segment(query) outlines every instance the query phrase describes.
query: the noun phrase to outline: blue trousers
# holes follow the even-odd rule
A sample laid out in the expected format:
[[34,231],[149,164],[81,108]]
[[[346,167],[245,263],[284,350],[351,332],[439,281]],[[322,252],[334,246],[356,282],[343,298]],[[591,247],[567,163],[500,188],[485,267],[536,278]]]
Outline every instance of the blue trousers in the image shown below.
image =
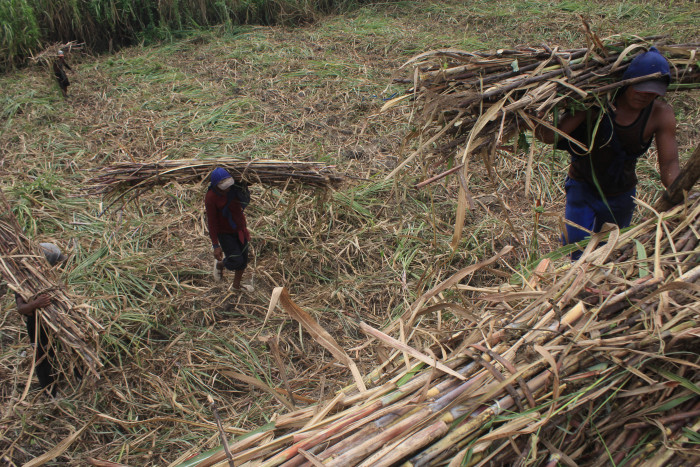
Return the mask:
[[[633,215],[635,205],[633,199],[636,193],[636,188],[615,196],[608,196],[603,200],[595,187],[590,186],[587,182],[577,181],[567,177],[565,185],[566,201],[565,218],[570,221],[593,232],[599,232],[604,223],[613,223],[622,228],[629,226]],[[577,242],[590,235],[585,231],[566,224],[567,237],[563,237],[563,244],[569,244]],[[582,251],[572,252],[572,259],[578,259]]]

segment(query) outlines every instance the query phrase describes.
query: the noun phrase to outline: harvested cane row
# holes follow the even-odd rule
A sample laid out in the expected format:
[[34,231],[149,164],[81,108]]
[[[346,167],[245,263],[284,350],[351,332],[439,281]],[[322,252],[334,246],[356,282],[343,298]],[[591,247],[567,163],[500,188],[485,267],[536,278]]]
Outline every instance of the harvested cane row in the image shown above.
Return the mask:
[[[67,368],[74,368],[81,372],[88,370],[98,379],[101,365],[99,358],[98,333],[103,327],[90,316],[87,305],[76,305],[75,301],[59,283],[55,273],[38,247],[32,248],[33,243],[25,236],[18,224],[4,195],[0,192],[0,257],[0,274],[7,282],[9,289],[20,295],[26,303],[43,294],[48,294],[52,301],[48,307],[37,312],[39,319],[53,332],[49,333],[60,342],[61,362],[53,362],[54,365],[63,365],[61,372],[65,374],[74,374]],[[53,341],[52,346],[60,345]]]
[[120,162],[98,169],[96,175],[87,181],[86,192],[95,195],[106,195],[113,194],[127,187],[131,189],[146,190],[175,181],[179,183],[196,183],[204,180],[215,167],[223,167],[237,180],[249,183],[258,183],[272,185],[282,185],[290,183],[298,183],[315,187],[328,187],[337,186],[343,181],[343,177],[334,172],[332,168],[321,163],[268,160],[246,161],[233,158],[216,158],[203,160],[162,160],[155,162]]
[[[699,216],[700,200],[689,206],[682,206],[651,219],[623,233],[616,229],[593,235],[579,260],[554,269],[551,262],[543,258],[533,270],[498,288],[477,289],[463,283],[475,271],[495,261],[467,268],[427,292],[400,320],[414,332],[401,342],[362,323],[361,328],[395,353],[366,379],[369,389],[363,392],[351,385],[327,403],[283,415],[273,423],[235,441],[228,447],[234,462],[259,461],[262,466],[325,465],[331,466],[448,465],[618,465],[621,461],[642,465],[695,465],[700,457],[697,434],[700,423],[700,364],[698,331],[700,282]],[[225,452],[203,454],[180,465],[203,467],[227,460]],[[448,338],[436,331],[432,317],[442,312],[443,333],[452,321]],[[443,292],[454,293],[464,294],[460,304],[438,299]]]
[[[432,167],[438,167],[457,154],[463,163],[470,153],[481,153],[490,168],[493,164],[497,147],[517,134],[540,124],[552,127],[542,116],[559,109],[592,107],[611,100],[612,93],[622,87],[658,76],[654,75],[622,81],[622,75],[632,59],[660,37],[634,38],[627,42],[614,37],[605,43],[588,30],[589,48],[562,50],[544,45],[483,53],[477,53],[451,49],[426,52],[411,59],[404,66],[412,69],[412,79],[403,81],[413,85],[405,94],[385,103],[385,110],[411,98],[419,108],[419,132],[422,144],[391,175],[420,155],[436,154]],[[697,65],[700,44],[664,44],[658,42],[657,47],[671,63],[672,90],[691,89],[700,82],[700,70]],[[442,174],[452,173],[456,168]]]

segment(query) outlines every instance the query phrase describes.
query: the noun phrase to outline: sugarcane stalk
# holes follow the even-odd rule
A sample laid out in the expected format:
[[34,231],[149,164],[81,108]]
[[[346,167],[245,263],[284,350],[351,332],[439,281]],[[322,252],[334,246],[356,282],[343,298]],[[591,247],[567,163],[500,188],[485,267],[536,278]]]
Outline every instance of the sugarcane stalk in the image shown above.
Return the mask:
[[441,419],[416,433],[397,446],[378,460],[370,459],[361,465],[364,467],[374,466],[381,467],[387,467],[392,465],[414,452],[430,444],[435,440],[440,438],[446,434],[450,426]]
[[297,455],[299,449],[309,449],[318,443],[326,440],[339,432],[349,425],[363,418],[367,415],[381,408],[381,404],[378,400],[354,414],[347,417],[337,422],[318,434],[309,439],[293,445],[262,464],[263,467],[273,467],[279,465]]
[[210,405],[210,408],[215,418],[220,437],[226,456],[228,460],[229,467],[235,467],[232,455],[229,446],[227,437],[223,429],[222,423],[217,410],[215,402],[211,395],[207,395],[208,401]]
[[[691,418],[700,416],[700,409],[698,409],[680,413],[658,418],[656,422],[664,425],[671,422],[682,421]],[[625,424],[625,429],[634,430],[647,427],[647,426],[655,423],[651,421],[646,422],[637,422],[633,423]]]
[[321,456],[322,460],[328,459],[337,454],[343,452],[349,447],[354,446],[368,439],[376,433],[395,421],[398,418],[404,415],[411,409],[404,407],[388,414],[362,428],[354,434],[342,440],[323,452]]
[[272,353],[279,368],[280,373],[282,377],[284,385],[289,395],[290,401],[293,409],[295,406],[295,401],[293,392],[289,383],[286,368],[282,359],[281,356],[278,344],[277,338],[278,337],[274,336],[269,339],[269,343],[271,347]]
[[326,466],[339,467],[356,464],[358,460],[367,456],[381,447],[396,436],[412,428],[418,422],[431,415],[431,410],[425,407],[380,432],[374,437],[358,445],[338,456],[330,459],[325,462]]

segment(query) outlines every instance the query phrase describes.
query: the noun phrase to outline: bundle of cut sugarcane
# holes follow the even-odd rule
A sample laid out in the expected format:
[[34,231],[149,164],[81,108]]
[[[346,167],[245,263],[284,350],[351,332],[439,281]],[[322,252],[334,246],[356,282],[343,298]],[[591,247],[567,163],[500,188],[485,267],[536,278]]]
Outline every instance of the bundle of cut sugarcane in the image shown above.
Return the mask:
[[132,190],[145,190],[174,181],[181,183],[199,182],[205,179],[215,167],[223,167],[237,180],[249,183],[259,183],[273,185],[293,184],[297,183],[317,187],[337,186],[343,181],[343,177],[333,171],[333,167],[321,163],[269,160],[242,160],[238,158],[224,157],[200,160],[162,160],[155,162],[119,162],[96,170],[97,174],[87,182],[87,192],[94,195],[114,193],[128,186]]
[[65,43],[56,43],[46,46],[44,50],[32,56],[30,61],[38,63],[49,64],[56,58],[58,51],[61,50],[69,55],[73,52],[78,52],[84,49],[85,45],[84,43],[79,43],[76,41],[70,41]]
[[[591,107],[610,99],[613,91],[630,84],[658,77],[654,75],[622,81],[622,75],[632,59],[654,43],[671,63],[672,83],[669,90],[697,88],[700,83],[700,72],[696,58],[700,52],[700,44],[665,44],[657,37],[622,39],[618,36],[603,41],[587,28],[589,48],[562,50],[544,45],[481,53],[449,49],[430,51],[414,57],[402,66],[412,68],[412,80],[403,81],[414,84],[406,93],[385,103],[384,110],[412,98],[422,110],[422,120],[419,124],[422,145],[392,172],[391,176],[419,155],[436,154],[436,167],[459,153],[460,162],[465,162],[470,153],[481,153],[489,167],[493,164],[496,148],[513,136],[538,124],[552,127],[542,116],[555,109]],[[454,172],[454,168],[440,175]]]
[[[352,385],[322,406],[305,408],[280,417],[268,426],[233,441],[228,450],[235,464],[252,461],[264,466],[324,465],[329,466],[452,465],[616,465],[623,462],[639,465],[696,465],[699,457],[697,432],[700,425],[700,306],[700,235],[700,201],[657,216],[623,233],[615,229],[592,236],[579,260],[555,269],[546,258],[540,261],[532,272],[498,288],[478,289],[460,283],[469,275],[500,257],[464,269],[424,294],[401,319],[408,329],[420,328],[413,338],[398,340],[363,323],[361,329],[395,351],[392,357],[365,379],[369,388],[362,392]],[[466,318],[458,325],[463,329],[444,340],[421,323],[427,316],[443,311]],[[437,300],[448,287],[477,293],[464,305]],[[193,458],[180,466],[203,467],[224,461],[227,455],[222,451]]]
[[6,281],[9,288],[23,298],[26,303],[42,294],[48,294],[51,300],[49,306],[36,312],[49,331],[51,345],[55,345],[55,340],[60,341],[61,345],[59,362],[52,362],[59,365],[65,374],[73,374],[67,370],[70,365],[80,370],[87,369],[98,378],[101,365],[98,355],[99,342],[98,333],[103,327],[89,315],[86,305],[76,305],[65,289],[59,284],[56,274],[42,253],[40,248],[23,234],[4,195],[0,191],[0,206],[2,210],[0,217],[0,276]]

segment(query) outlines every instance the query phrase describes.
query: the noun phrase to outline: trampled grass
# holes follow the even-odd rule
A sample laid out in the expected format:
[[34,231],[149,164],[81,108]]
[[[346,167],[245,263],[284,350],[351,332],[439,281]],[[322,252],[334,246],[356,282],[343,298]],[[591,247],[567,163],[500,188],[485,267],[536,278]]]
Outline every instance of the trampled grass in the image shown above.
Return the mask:
[[[641,2],[532,2],[385,2],[301,26],[232,27],[182,34],[157,46],[135,47],[99,57],[72,53],[69,98],[63,101],[49,71],[38,63],[0,78],[0,171],[3,191],[26,233],[37,240],[57,242],[71,257],[60,269],[63,283],[105,328],[99,343],[106,364],[102,379],[61,385],[62,401],[46,401],[35,390],[22,402],[18,401],[28,375],[27,339],[10,293],[0,301],[2,398],[0,459],[19,465],[55,446],[97,414],[101,416],[52,463],[84,463],[91,457],[134,465],[166,465],[190,451],[197,453],[220,443],[206,397],[213,395],[227,430],[252,430],[287,411],[275,397],[224,372],[238,371],[283,394],[281,373],[260,335],[277,335],[294,394],[318,401],[347,384],[351,374],[279,308],[266,316],[272,288],[287,286],[296,302],[340,342],[364,372],[374,368],[379,357],[371,347],[351,351],[367,342],[356,326],[361,319],[379,328],[404,313],[416,298],[456,270],[491,256],[505,245],[516,246],[507,263],[514,267],[529,258],[535,236],[541,254],[557,249],[563,201],[562,184],[567,158],[536,144],[529,199],[524,196],[528,152],[501,157],[492,180],[480,161],[474,161],[470,186],[478,187],[463,238],[455,252],[450,248],[459,182],[452,176],[419,190],[413,188],[427,170],[420,162],[410,165],[396,180],[382,180],[413,147],[402,140],[413,127],[408,107],[379,115],[379,107],[401,87],[391,81],[400,65],[417,53],[444,47],[484,50],[523,44],[584,45],[576,13],[587,15],[599,33],[670,33],[675,41],[697,40],[698,21],[690,1],[670,5]],[[204,184],[163,186],[103,213],[108,201],[84,196],[79,189],[90,175],[89,170],[117,161],[215,157],[225,154],[245,157],[325,161],[351,177],[348,184],[334,193],[254,186],[248,218],[254,241],[250,267],[245,280],[257,288],[252,295],[240,295],[210,280],[211,253],[203,214]],[[678,115],[681,153],[686,158],[698,142],[698,94],[694,91],[668,95]],[[651,202],[660,188],[651,153],[642,165],[640,196]],[[533,213],[535,199],[542,199],[544,211],[535,232]],[[495,276],[480,274],[471,283],[492,284]],[[506,276],[514,272],[500,266],[495,270]]]

